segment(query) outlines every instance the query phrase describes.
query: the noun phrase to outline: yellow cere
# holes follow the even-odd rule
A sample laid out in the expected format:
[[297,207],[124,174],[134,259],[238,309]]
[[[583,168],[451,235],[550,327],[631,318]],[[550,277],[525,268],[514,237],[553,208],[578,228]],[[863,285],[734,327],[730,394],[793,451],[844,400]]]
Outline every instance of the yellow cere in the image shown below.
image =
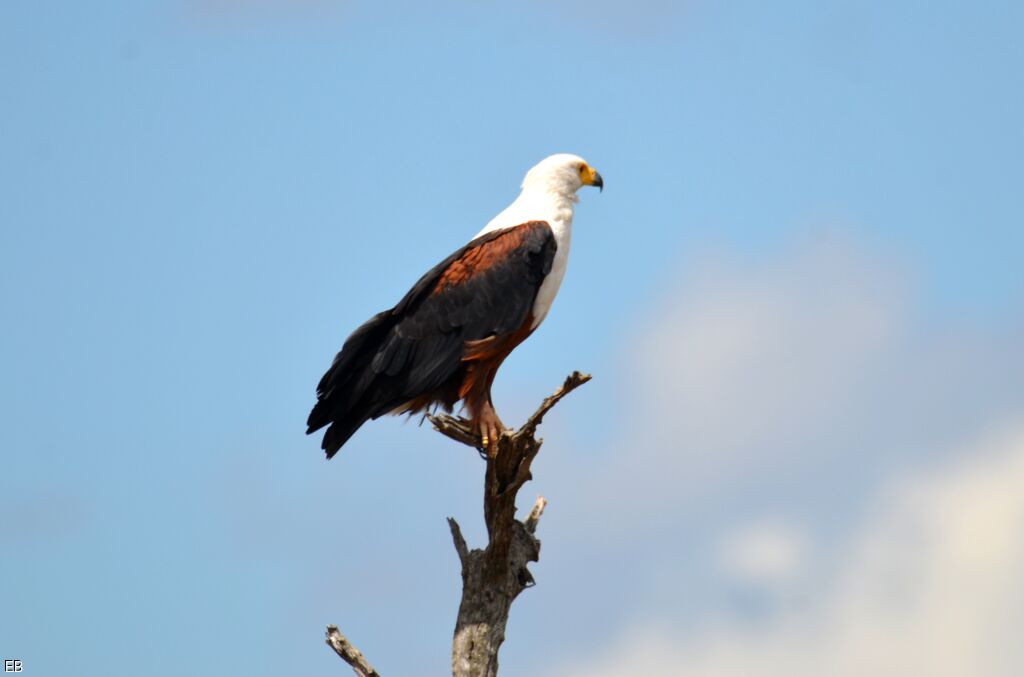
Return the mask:
[[597,172],[587,164],[581,164],[579,171],[580,177],[583,185],[593,185],[594,180]]

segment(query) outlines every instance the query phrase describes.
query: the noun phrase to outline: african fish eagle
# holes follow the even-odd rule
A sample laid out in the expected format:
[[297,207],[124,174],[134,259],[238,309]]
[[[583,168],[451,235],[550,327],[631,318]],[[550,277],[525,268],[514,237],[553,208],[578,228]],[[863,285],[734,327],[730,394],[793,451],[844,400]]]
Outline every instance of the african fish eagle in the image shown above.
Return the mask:
[[601,175],[575,154],[557,154],[546,158],[527,172],[518,198],[492,220],[469,242],[424,274],[397,305],[374,316],[350,335],[317,386],[317,401],[308,418],[308,435],[328,425],[321,444],[329,460],[363,423],[386,414],[416,413],[440,406],[450,412],[455,403],[462,400],[484,449],[490,451],[504,428],[494,408],[490,390],[498,368],[511,351],[537,328],[548,312],[565,273],[577,190],[583,186],[604,187]]

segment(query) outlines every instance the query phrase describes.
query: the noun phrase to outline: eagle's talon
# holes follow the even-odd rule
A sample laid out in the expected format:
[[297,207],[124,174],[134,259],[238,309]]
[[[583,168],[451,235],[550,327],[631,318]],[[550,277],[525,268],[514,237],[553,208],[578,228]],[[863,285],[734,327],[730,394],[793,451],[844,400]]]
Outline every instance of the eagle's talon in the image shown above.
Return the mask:
[[482,448],[486,453],[488,457],[492,457],[496,454],[500,440],[505,428],[494,410],[492,405],[487,404],[480,413],[477,419],[477,428],[481,437]]

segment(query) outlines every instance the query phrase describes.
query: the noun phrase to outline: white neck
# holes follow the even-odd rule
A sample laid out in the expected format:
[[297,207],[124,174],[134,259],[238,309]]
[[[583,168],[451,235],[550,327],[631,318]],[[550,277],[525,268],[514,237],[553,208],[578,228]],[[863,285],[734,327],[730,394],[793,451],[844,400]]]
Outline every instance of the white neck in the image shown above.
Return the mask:
[[519,225],[529,221],[547,221],[557,236],[563,231],[567,231],[571,228],[574,212],[574,206],[578,199],[575,194],[551,189],[542,185],[525,185],[519,196],[504,210],[496,216],[478,233],[477,237],[486,233]]
[[525,184],[518,198],[484,227],[477,236],[490,232],[516,226],[529,221],[546,221],[551,228],[555,238],[556,249],[551,271],[541,285],[532,310],[534,318],[533,328],[537,327],[547,314],[565,274],[570,244],[574,206],[578,199],[573,192],[553,190],[534,184]]

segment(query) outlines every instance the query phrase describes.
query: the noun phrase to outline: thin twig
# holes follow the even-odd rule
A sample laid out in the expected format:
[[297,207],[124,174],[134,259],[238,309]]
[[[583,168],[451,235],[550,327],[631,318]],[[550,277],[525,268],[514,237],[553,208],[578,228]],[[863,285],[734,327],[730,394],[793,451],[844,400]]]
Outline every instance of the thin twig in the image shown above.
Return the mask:
[[454,518],[449,517],[448,520],[454,544],[462,565],[465,567],[469,554],[468,546],[458,524]]
[[530,534],[534,534],[538,525],[540,517],[541,517],[547,504],[547,500],[542,496],[539,495],[533,507],[527,517],[524,521],[524,525]]
[[[563,398],[578,387],[592,379],[591,374],[584,374],[575,370],[554,393],[544,399],[536,411],[531,415],[520,429],[510,434],[521,437],[528,435],[532,436],[542,421],[544,416]],[[477,449],[481,449],[481,439],[479,434],[472,426],[469,420],[464,418],[443,414],[438,415],[428,414],[427,418],[431,423],[435,430],[455,441]],[[510,433],[504,432],[502,438]]]
[[583,374],[579,371],[575,371],[568,376],[562,386],[554,393],[543,401],[536,411],[519,430],[518,434],[523,434],[527,431],[532,435],[536,428],[542,421],[547,412],[551,410],[559,401],[579,386],[591,380],[592,376],[589,374]]
[[336,626],[328,624],[326,634],[326,642],[344,661],[350,665],[358,677],[380,677],[379,673],[369,664],[361,652],[349,642]]
[[480,437],[478,433],[471,428],[469,420],[459,417],[455,417],[448,415],[436,415],[430,414],[426,417],[432,424],[434,429],[457,442],[476,448],[480,448],[481,442]]

